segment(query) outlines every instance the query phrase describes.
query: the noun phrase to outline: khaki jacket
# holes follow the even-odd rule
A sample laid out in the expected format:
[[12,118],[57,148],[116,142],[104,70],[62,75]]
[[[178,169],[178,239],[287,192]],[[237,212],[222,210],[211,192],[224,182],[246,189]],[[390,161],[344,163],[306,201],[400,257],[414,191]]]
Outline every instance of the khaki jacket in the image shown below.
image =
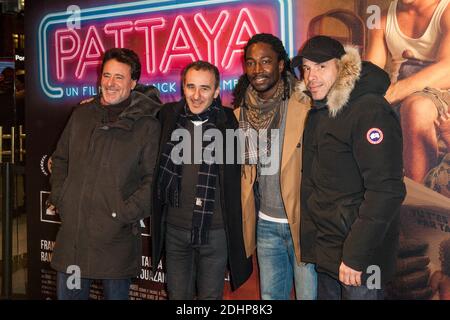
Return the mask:
[[[286,211],[293,240],[296,258],[297,262],[300,263],[300,189],[302,158],[302,138],[305,122],[310,106],[309,102],[301,97],[299,93],[295,91],[292,94],[288,104],[288,108],[286,116],[286,126],[284,136],[281,159],[281,173],[280,178],[282,198]],[[247,256],[251,256],[256,248],[256,212],[253,188],[256,176],[256,165],[243,165],[243,173],[241,177],[241,196],[242,210],[243,228],[245,248]],[[235,117],[239,120],[240,114],[240,108],[234,109]]]

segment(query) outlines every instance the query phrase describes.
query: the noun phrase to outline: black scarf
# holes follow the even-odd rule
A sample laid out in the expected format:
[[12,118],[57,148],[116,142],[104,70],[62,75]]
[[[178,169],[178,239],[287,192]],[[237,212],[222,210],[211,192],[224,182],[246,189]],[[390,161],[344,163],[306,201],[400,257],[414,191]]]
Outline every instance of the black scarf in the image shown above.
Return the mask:
[[[209,243],[208,242],[209,229],[212,221],[212,216],[214,211],[215,199],[216,182],[218,171],[218,165],[215,163],[207,163],[202,159],[198,174],[192,221],[191,241],[192,245],[197,246]],[[171,159],[170,155],[175,144],[169,140],[163,147],[160,162],[157,192],[159,199],[165,203],[173,207],[179,207],[180,203],[181,183],[183,164],[175,164]],[[220,108],[215,100],[202,114],[193,114],[185,103],[184,107],[184,111],[179,114],[176,125],[176,129],[184,129],[187,120],[194,121],[208,121],[203,124],[203,132],[209,129],[216,128],[216,121]],[[202,139],[202,155],[205,154],[205,149],[212,143],[206,139]]]

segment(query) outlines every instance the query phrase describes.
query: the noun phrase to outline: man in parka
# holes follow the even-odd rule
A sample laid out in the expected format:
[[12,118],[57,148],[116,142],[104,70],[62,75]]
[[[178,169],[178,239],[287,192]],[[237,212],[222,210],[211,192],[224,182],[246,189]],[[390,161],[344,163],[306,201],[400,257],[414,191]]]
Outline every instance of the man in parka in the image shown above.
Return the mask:
[[318,273],[318,299],[383,299],[383,285],[394,275],[398,244],[400,207],[405,195],[403,179],[402,142],[400,123],[390,105],[383,97],[390,83],[388,76],[383,70],[369,62],[362,62],[356,48],[349,47],[345,48],[338,41],[326,36],[316,36],[307,41],[298,56],[293,61],[294,67],[301,66],[303,78],[299,90],[312,98],[313,106],[305,124],[301,198],[302,205],[301,236],[302,260],[315,263]]
[[[156,160],[160,130],[160,125],[155,117],[160,105],[139,92],[133,91],[140,76],[141,67],[138,56],[129,49],[114,48],[105,52],[101,69],[101,95],[90,102],[76,108],[73,112],[62,134],[52,157],[51,193],[49,205],[58,209],[61,219],[61,226],[58,233],[51,265],[57,272],[57,299],[88,299],[90,283],[94,279],[102,279],[105,299],[128,299],[129,286],[132,278],[139,274],[141,267],[141,233],[139,221],[150,215],[152,178]],[[81,278],[80,282],[75,281],[71,275],[78,275],[78,271]]]

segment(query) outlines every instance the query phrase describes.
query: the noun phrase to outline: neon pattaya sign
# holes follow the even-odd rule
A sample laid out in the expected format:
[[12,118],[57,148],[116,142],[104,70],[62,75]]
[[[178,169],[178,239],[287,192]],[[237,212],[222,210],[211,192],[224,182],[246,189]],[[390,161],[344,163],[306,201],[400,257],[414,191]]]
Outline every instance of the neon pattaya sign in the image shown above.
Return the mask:
[[106,49],[113,47],[125,47],[133,49],[140,57],[142,65],[141,83],[153,83],[164,93],[176,95],[179,90],[180,74],[184,66],[193,61],[206,60],[218,66],[222,76],[221,90],[231,90],[242,72],[242,55],[245,44],[252,35],[261,32],[277,34],[283,41],[290,55],[293,56],[292,7],[291,1],[271,1],[267,0],[249,1],[226,0],[186,1],[157,1],[153,0],[106,6],[49,14],[40,23],[38,38],[40,84],[45,95],[51,98],[58,98],[72,96],[85,96],[95,94],[99,68],[102,56]]

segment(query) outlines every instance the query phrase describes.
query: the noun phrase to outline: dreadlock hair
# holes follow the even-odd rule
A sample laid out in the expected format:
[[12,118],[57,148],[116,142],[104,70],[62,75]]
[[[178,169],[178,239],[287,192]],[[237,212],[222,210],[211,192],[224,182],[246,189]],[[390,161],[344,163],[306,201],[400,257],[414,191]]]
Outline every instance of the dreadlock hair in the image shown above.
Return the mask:
[[[271,34],[264,33],[260,33],[253,36],[247,43],[244,49],[244,62],[246,57],[249,47],[254,44],[259,43],[264,43],[269,44],[276,53],[277,53],[278,61],[284,60],[284,69],[281,74],[281,78],[284,84],[283,100],[289,99],[290,95],[290,89],[288,83],[288,72],[295,75],[296,74],[292,71],[291,62],[281,40],[275,36]],[[243,75],[241,75],[235,88],[233,91],[233,106],[237,107],[241,105],[241,104],[244,99],[246,91],[250,83],[245,72]]]

